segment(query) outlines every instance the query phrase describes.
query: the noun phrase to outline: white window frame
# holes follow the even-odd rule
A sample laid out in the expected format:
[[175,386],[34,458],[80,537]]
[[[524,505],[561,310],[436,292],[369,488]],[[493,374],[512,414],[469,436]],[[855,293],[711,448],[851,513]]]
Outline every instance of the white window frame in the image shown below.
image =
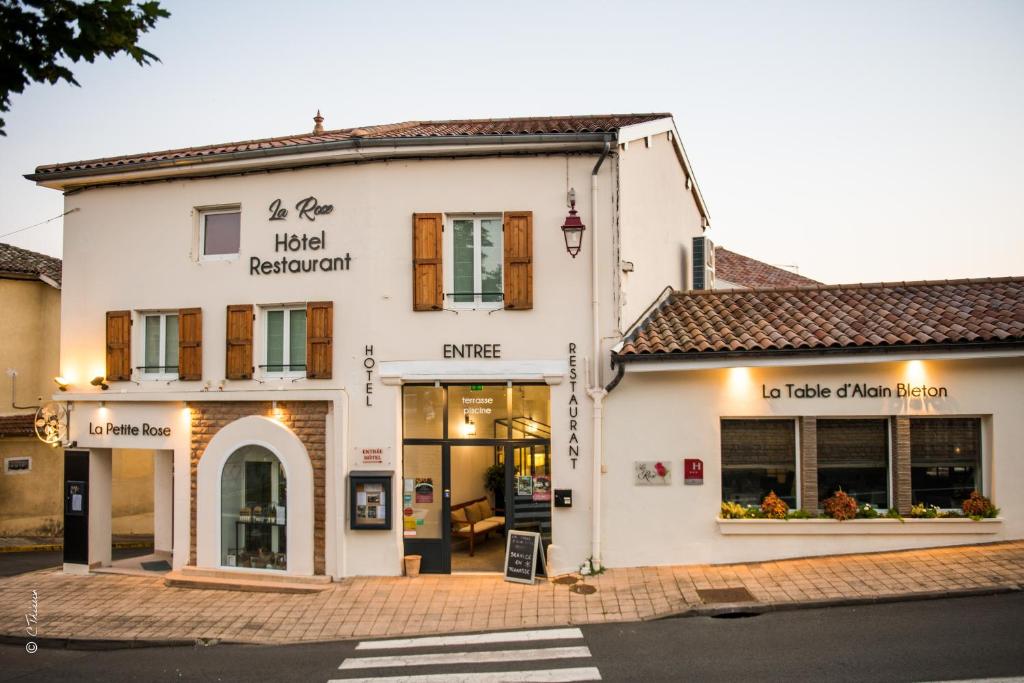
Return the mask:
[[143,311],[138,313],[139,323],[136,327],[139,331],[138,338],[138,345],[139,353],[136,357],[141,359],[142,364],[138,369],[142,380],[177,380],[180,375],[180,350],[178,371],[170,372],[163,369],[151,372],[146,369],[146,318],[159,316],[160,320],[159,355],[158,364],[162,369],[166,364],[166,332],[167,316],[177,316],[179,328],[179,349],[180,347],[180,316],[178,310],[159,310],[155,311]]
[[[9,475],[22,475],[31,473],[32,469],[32,456],[12,456],[4,458],[4,474]],[[28,462],[28,467],[25,469],[10,470],[9,468],[12,461],[21,461],[24,460]]]
[[[979,419],[979,459],[978,466],[981,470],[980,474],[981,486],[979,491],[983,496],[990,497],[990,483],[988,477],[991,470],[990,464],[988,459],[986,433],[988,416],[979,414],[947,414],[938,413],[925,415],[907,415],[909,419],[949,418],[954,419]],[[912,480],[913,468],[912,445],[909,460],[909,466],[911,470],[911,484],[910,489],[911,503],[913,506],[913,494],[914,490]],[[944,512],[962,512],[961,508],[953,507],[951,508],[938,508]]]
[[[230,261],[238,260],[240,257],[241,245],[241,206],[230,206],[226,207],[197,209],[198,217],[197,235],[198,239],[196,250],[199,262]],[[229,214],[232,213],[239,213],[239,252],[231,254],[220,254],[206,255],[204,251],[206,226],[206,217],[212,215]]]
[[[300,378],[306,376],[308,365],[307,357],[307,366],[300,370],[278,370],[272,371],[267,368],[269,361],[268,355],[269,351],[268,337],[269,329],[269,313],[277,311],[283,311],[283,331],[282,364],[286,364],[290,354],[290,316],[292,311],[300,311],[307,312],[307,305],[289,304],[291,305],[279,305],[265,306],[261,308],[262,318],[260,343],[262,364],[259,369],[261,376],[269,378]],[[309,322],[307,314],[306,340],[308,340],[308,328]]]
[[[825,415],[821,416],[809,415],[805,417],[813,417],[817,420],[828,420],[832,421],[849,420],[877,420],[886,422],[887,466],[887,502],[885,507],[875,507],[877,511],[883,514],[887,513],[894,505],[894,488],[893,453],[893,427],[892,416],[882,415]],[[815,477],[817,480],[819,468],[816,460],[815,469]],[[817,510],[823,510],[820,506]],[[819,489],[819,498],[821,493]]]
[[[444,308],[460,310],[499,310],[504,308],[504,235],[503,224],[504,216],[502,212],[447,214],[443,236]],[[493,302],[482,301],[481,248],[481,221],[495,219],[502,223],[501,242],[499,252],[502,263],[502,298]],[[473,283],[473,301],[454,301],[454,224],[455,220],[473,220],[473,252],[474,256]]]
[[795,504],[790,510],[802,510],[802,490],[803,478],[801,454],[802,450],[800,421],[802,416],[764,416],[755,416],[730,415],[732,416],[719,416],[718,451],[718,459],[720,472],[718,493],[721,498],[722,489],[721,474],[724,470],[721,453],[721,422],[725,420],[761,421],[773,420],[788,421],[793,422],[794,438],[794,482],[795,490],[794,494]]

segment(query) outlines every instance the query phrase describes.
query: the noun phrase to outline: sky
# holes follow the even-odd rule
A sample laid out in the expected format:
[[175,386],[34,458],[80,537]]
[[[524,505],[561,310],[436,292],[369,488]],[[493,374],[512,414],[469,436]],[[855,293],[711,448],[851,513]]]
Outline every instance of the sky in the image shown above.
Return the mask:
[[[772,264],[798,267],[801,274],[830,283],[1024,275],[1024,1],[700,2],[329,2],[161,1],[172,13],[140,41],[162,61],[144,69],[125,57],[74,66],[80,86],[35,84],[13,99],[5,137],[0,140],[0,236],[61,214],[61,194],[35,186],[21,176],[41,164],[307,132],[319,107],[328,129],[422,119],[667,111],[673,114],[709,209],[713,242]],[[60,256],[61,220],[1,237],[0,241]]]

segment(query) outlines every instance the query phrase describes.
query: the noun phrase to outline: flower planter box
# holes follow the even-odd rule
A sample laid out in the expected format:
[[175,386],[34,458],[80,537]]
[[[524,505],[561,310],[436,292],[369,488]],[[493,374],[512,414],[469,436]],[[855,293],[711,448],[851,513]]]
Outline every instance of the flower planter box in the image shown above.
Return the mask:
[[964,518],[944,519],[916,519],[906,518],[902,521],[894,519],[856,519],[839,522],[831,519],[780,520],[764,519],[725,519],[717,518],[719,532],[723,535],[787,536],[846,535],[875,536],[954,535],[984,535],[1001,533],[1003,526],[1003,518],[973,520]]

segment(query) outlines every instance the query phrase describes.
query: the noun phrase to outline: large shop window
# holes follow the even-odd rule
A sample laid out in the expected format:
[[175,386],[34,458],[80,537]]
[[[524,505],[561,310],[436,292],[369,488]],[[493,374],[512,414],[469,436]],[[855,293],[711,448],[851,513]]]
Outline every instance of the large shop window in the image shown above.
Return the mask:
[[285,471],[279,459],[267,448],[256,445],[248,445],[237,450],[228,459],[223,470],[221,482],[221,561],[223,566],[283,570],[287,568],[286,524],[287,520]]
[[216,260],[225,260],[237,258],[240,251],[240,210],[217,210],[215,211],[203,211],[200,215],[200,248],[201,260],[207,261]]
[[912,502],[918,504],[934,505],[943,508],[959,508],[962,502],[975,490],[982,491],[981,442],[981,418],[911,418],[910,423]]
[[307,307],[269,309],[265,310],[265,339],[265,362],[262,368],[267,375],[276,376],[304,376],[306,369],[306,335]]
[[156,313],[143,315],[144,337],[144,364],[140,369],[144,378],[152,379],[166,379],[178,377],[179,364],[178,313],[174,313]]
[[485,217],[456,217],[451,220],[451,227],[445,245],[445,260],[452,265],[447,271],[449,279],[445,288],[451,304],[455,307],[480,308],[501,308],[503,300],[503,252],[502,237],[503,221],[501,215]]
[[748,505],[758,505],[772,490],[792,508],[797,507],[796,448],[795,422],[791,420],[771,419],[760,420],[746,419],[722,419],[721,424],[722,466],[722,500]]
[[817,424],[817,454],[819,506],[839,489],[856,498],[859,503],[868,503],[879,508],[888,508],[889,456],[889,427],[887,419],[818,419]]

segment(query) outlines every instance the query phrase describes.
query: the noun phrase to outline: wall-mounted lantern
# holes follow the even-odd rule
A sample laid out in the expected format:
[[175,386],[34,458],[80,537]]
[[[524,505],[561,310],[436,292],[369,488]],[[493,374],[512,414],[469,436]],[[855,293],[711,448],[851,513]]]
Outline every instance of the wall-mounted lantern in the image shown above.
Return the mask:
[[573,188],[569,192],[570,211],[561,228],[563,232],[568,253],[574,258],[581,250],[583,233],[586,227],[578,216],[575,207],[575,192]]

